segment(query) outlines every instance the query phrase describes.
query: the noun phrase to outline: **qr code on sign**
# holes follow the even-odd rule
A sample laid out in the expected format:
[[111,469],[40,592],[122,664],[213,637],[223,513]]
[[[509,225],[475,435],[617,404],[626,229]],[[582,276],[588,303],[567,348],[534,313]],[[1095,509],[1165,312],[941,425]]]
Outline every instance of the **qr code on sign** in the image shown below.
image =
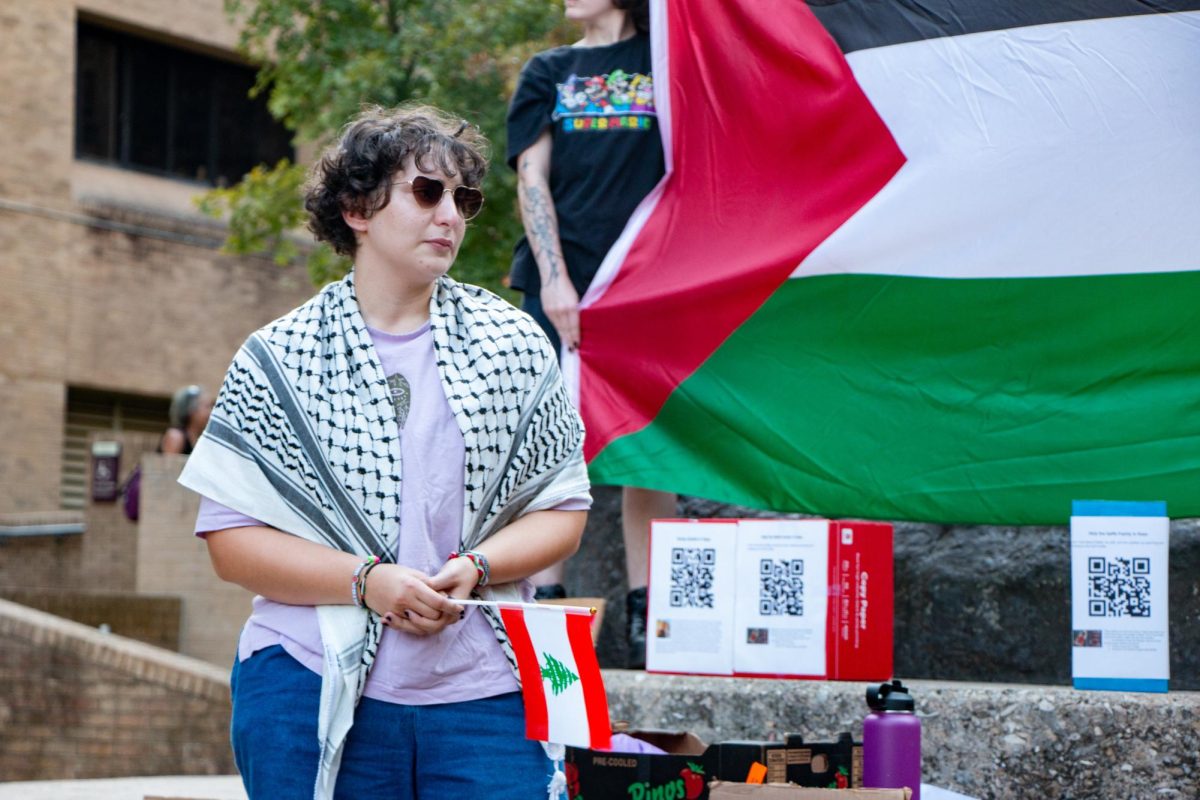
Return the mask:
[[716,551],[712,548],[671,548],[671,572],[670,605],[676,607],[714,608],[713,586],[716,561]]
[[1151,613],[1150,594],[1150,558],[1108,558],[1093,556],[1088,558],[1088,595],[1089,617],[1149,617]]
[[802,559],[783,560],[775,559],[760,559],[760,568],[759,607],[761,615],[782,615],[803,616],[804,563]]

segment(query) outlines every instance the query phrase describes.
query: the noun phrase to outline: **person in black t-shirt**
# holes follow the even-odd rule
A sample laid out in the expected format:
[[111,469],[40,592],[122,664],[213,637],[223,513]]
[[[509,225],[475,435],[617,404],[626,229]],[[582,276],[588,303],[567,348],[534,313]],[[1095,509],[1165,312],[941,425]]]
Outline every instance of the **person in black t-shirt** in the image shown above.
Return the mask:
[[[508,164],[518,172],[519,202],[526,235],[515,246],[510,282],[523,293],[522,307],[541,324],[557,348],[577,349],[580,342],[579,301],[636,207],[664,175],[664,160],[654,103],[647,0],[565,0],[565,15],[583,26],[583,38],[574,44],[537,53],[524,67],[508,113]],[[627,601],[627,624],[632,666],[644,667],[646,591],[650,519],[675,515],[676,495],[633,487],[624,488],[622,508],[627,572],[631,589]],[[564,597],[561,563],[533,577],[540,598]]]

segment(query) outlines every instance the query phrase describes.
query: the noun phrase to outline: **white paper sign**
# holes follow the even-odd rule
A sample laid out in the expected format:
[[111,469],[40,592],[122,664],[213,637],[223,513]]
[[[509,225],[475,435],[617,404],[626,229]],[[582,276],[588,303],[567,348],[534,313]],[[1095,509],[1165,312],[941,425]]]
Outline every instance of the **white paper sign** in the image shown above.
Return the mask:
[[737,592],[734,616],[734,670],[744,674],[782,674],[823,676],[826,671],[829,524],[827,520],[741,520],[738,527]]
[[1168,598],[1169,523],[1164,503],[1075,501],[1071,523],[1072,667],[1075,688],[1123,691],[1167,691],[1169,676]]
[[734,603],[735,581],[734,575],[737,522],[732,520],[656,521],[652,525],[649,599],[647,629],[647,668],[653,671],[727,675],[733,673],[731,609]]
[[823,520],[754,520],[654,521],[652,525],[647,652],[648,671],[724,675],[741,674],[826,676],[827,656],[830,521]]

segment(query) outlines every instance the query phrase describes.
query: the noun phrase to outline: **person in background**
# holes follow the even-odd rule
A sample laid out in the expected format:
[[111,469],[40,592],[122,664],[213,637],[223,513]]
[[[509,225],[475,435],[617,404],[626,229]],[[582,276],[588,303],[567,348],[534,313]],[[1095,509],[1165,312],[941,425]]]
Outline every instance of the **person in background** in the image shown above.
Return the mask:
[[[198,385],[188,385],[177,390],[172,397],[168,413],[169,426],[160,438],[156,451],[160,453],[190,455],[208,423],[214,404],[213,396]],[[140,464],[136,464],[120,487],[119,491],[123,513],[132,523],[140,519],[140,485],[142,472]]]
[[207,424],[214,404],[214,397],[198,385],[189,385],[177,390],[173,396],[169,409],[169,426],[162,436],[158,452],[165,453],[190,455]]
[[590,502],[580,420],[567,395],[549,339],[529,317],[489,292],[448,278],[471,219],[481,210],[486,142],[476,128],[428,106],[367,110],[353,120],[315,166],[305,197],[312,231],[355,262],[350,274],[248,339],[230,368],[208,427],[179,481],[203,495],[195,532],[205,537],[216,574],[257,594],[240,640],[232,676],[234,757],[250,798],[545,798],[554,767],[542,745],[525,737],[525,716],[511,647],[495,607],[459,605],[460,599],[530,600],[533,592],[527,577],[577,551]]
[[[572,45],[539,52],[524,67],[507,116],[508,164],[517,170],[519,202],[525,233],[515,246],[509,283],[523,293],[522,307],[541,324],[557,348],[577,349],[580,343],[579,304],[609,249],[619,236],[635,208],[664,175],[664,161],[653,96],[648,0],[565,0],[565,17],[582,25],[583,37]],[[625,607],[631,668],[644,667],[649,530],[651,519],[676,515],[675,494],[627,486],[622,496],[622,525],[630,590]],[[534,577],[538,598],[565,597],[562,563]]]

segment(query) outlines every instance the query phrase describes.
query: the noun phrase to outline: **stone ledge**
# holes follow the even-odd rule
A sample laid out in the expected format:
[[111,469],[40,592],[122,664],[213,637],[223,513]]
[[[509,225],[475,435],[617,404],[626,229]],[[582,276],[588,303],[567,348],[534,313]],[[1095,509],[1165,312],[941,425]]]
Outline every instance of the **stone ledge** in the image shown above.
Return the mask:
[[[972,796],[1000,800],[1024,798],[1190,798],[1200,796],[1200,758],[1195,747],[1200,738],[1200,692],[1145,694],[1077,691],[1068,687],[916,681],[906,682],[914,693],[923,722],[923,781]],[[612,719],[629,721],[631,726],[692,731],[709,743],[725,739],[776,739],[794,731],[813,741],[827,741],[843,730],[861,739],[867,683],[717,678],[650,674],[620,670],[604,670]]]
[[205,662],[117,635],[103,633],[94,628],[5,600],[0,599],[0,640],[22,639],[46,648],[56,648],[75,654],[93,664],[123,672],[142,680],[201,698],[229,702],[229,678],[227,670]]
[[87,516],[81,511],[49,509],[47,510],[0,513],[0,527],[7,526],[19,527],[23,526],[45,524],[84,524]]
[[15,512],[0,514],[0,539],[39,536],[51,536],[76,535],[84,533],[86,529],[86,520],[83,512],[54,510],[47,511]]

